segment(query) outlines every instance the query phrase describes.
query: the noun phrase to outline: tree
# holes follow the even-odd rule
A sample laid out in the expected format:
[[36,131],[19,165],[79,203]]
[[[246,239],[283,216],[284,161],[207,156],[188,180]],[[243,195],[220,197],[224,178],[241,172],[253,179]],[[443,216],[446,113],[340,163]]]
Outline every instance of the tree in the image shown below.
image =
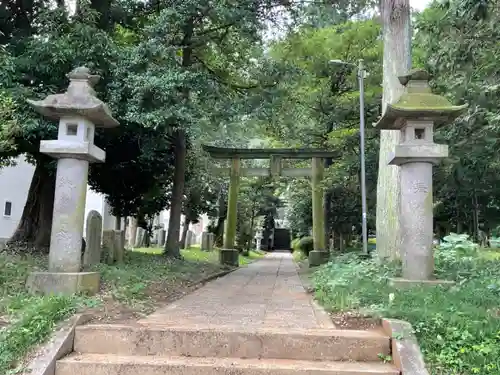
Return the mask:
[[500,166],[498,152],[499,141],[498,137],[500,108],[498,104],[498,71],[496,67],[496,56],[500,51],[497,41],[500,36],[496,26],[500,19],[499,1],[478,2],[465,0],[455,0],[444,3],[435,2],[417,18],[417,32],[415,36],[415,63],[426,68],[433,76],[432,87],[436,92],[448,96],[456,103],[469,103],[468,113],[447,126],[438,130],[436,134],[437,142],[448,143],[450,157],[435,169],[434,192],[436,202],[435,211],[435,220],[438,234],[442,236],[452,231],[469,233],[478,239],[481,231],[490,232],[498,225],[500,203],[498,174]]
[[[129,21],[134,16],[141,20],[145,13],[123,3],[116,7],[112,17],[103,16],[103,2],[99,6],[99,10],[80,1],[75,15],[70,16],[64,6],[64,2],[58,2],[57,9],[51,9],[50,1],[39,1],[27,5],[11,2],[6,10],[11,15],[3,18],[0,26],[2,41],[10,58],[9,68],[2,72],[0,86],[13,103],[13,119],[18,128],[9,127],[9,142],[14,146],[10,152],[1,152],[2,161],[21,154],[26,154],[36,167],[21,221],[11,240],[26,242],[46,251],[50,238],[55,177],[54,161],[38,152],[40,139],[54,139],[57,133],[55,124],[45,120],[26,107],[26,98],[43,98],[49,94],[61,92],[67,88],[66,74],[76,66],[85,65],[104,78],[96,88],[99,96],[106,101],[114,97],[123,97],[116,91],[111,95],[112,78],[121,76],[115,68],[129,53],[126,42],[134,42],[134,31]],[[157,178],[141,179],[142,184],[130,184],[129,166],[134,165],[136,172],[141,171],[140,177],[144,177],[146,171],[155,173],[150,167],[155,167],[167,174],[161,183],[167,185],[171,159],[163,157],[170,142],[162,132],[154,134],[137,131],[143,124],[132,121],[125,116],[120,105],[111,105],[115,116],[122,124],[115,132],[97,134],[96,145],[107,148],[107,161],[103,166],[90,167],[90,182],[94,188],[109,195],[110,200],[116,203],[114,210],[129,212],[131,207],[152,189],[157,189]],[[147,139],[151,148],[127,149]],[[122,31],[128,27],[132,30],[126,36]],[[123,25],[122,29],[113,27],[118,23]]]
[[[165,248],[165,255],[179,257],[179,248],[180,220],[184,190],[187,152],[186,145],[188,141],[195,142],[195,137],[201,130],[201,125],[206,124],[204,119],[212,117],[212,113],[206,113],[206,102],[214,102],[229,89],[239,91],[257,86],[248,72],[256,70],[251,64],[249,58],[261,39],[260,30],[262,23],[274,7],[281,5],[280,1],[261,1],[245,0],[233,4],[201,0],[175,1],[165,4],[160,2],[148,3],[146,7],[153,9],[157,12],[152,22],[147,25],[141,39],[144,40],[133,53],[138,58],[133,61],[129,80],[135,96],[129,104],[129,116],[139,122],[162,128],[172,136],[175,166],[173,179],[169,226]],[[137,85],[139,81],[147,84]]]
[[[383,59],[383,93],[382,112],[384,112],[387,104],[396,101],[402,93],[404,89],[397,78],[411,69],[411,36],[410,7],[409,0],[381,0],[381,10],[384,48]],[[376,216],[377,250],[379,257],[393,259],[399,256],[400,238],[400,224],[398,218],[400,211],[400,178],[399,167],[388,165],[388,158],[399,141],[400,132],[383,130],[380,133],[380,145],[377,190],[377,212]]]
[[[272,101],[274,110],[268,113],[273,124],[265,129],[275,139],[279,139],[283,146],[300,147],[315,147],[338,150],[342,159],[328,161],[324,181],[325,193],[327,234],[347,238],[352,231],[352,226],[360,227],[361,215],[359,143],[359,94],[354,69],[329,65],[328,61],[333,57],[352,62],[363,57],[370,73],[366,80],[365,106],[367,123],[374,122],[379,115],[380,90],[379,85],[381,74],[380,63],[382,56],[382,46],[379,40],[380,28],[376,20],[349,22],[319,29],[304,28],[290,34],[286,39],[273,45],[271,55],[285,77],[276,89]],[[299,236],[307,235],[311,227],[311,187],[307,180],[299,180],[291,183],[286,199],[290,204],[288,217],[294,232]],[[377,167],[378,132],[373,129],[366,129],[367,191],[375,191]],[[375,196],[369,193],[368,200],[369,212],[373,212],[375,205]],[[310,161],[290,162],[290,166],[310,167]]]
[[194,224],[198,223],[201,215],[206,214],[212,217],[216,215],[216,209],[218,194],[216,179],[211,176],[210,172],[203,163],[199,154],[195,155],[194,151],[189,159],[190,163],[188,167],[189,173],[186,177],[185,191],[182,210],[184,215],[183,229],[180,244],[180,248],[184,248],[190,223]]

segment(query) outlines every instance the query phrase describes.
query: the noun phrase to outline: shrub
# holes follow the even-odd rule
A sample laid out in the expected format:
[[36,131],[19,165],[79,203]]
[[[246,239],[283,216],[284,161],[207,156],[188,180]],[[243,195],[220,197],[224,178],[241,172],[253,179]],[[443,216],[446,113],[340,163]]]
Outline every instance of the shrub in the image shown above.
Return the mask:
[[313,238],[308,236],[309,237],[302,237],[304,238],[300,239],[299,246],[300,252],[301,250],[304,255],[308,256],[310,251],[314,250],[314,245]]
[[300,251],[300,238],[294,238],[296,239],[292,240],[291,245],[293,252],[298,251]]
[[389,278],[400,274],[400,264],[379,264],[376,259],[362,260],[355,254],[346,254],[323,266],[314,274],[316,296],[320,302],[332,311],[353,311],[374,316],[402,319],[410,322],[414,328],[431,374],[436,375],[458,375],[473,374],[500,375],[500,311],[499,307],[500,291],[500,261],[483,258],[476,245],[470,241],[468,236],[452,234],[446,238],[443,244],[436,249],[436,277],[456,281],[456,285],[446,290],[441,287],[416,287],[405,290],[394,289],[389,283]]

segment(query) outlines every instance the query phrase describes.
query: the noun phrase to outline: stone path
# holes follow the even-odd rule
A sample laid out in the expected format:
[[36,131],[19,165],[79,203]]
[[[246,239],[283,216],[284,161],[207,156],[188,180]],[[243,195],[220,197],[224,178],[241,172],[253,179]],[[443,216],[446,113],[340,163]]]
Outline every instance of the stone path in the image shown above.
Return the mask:
[[264,328],[286,328],[307,329],[334,328],[332,323],[327,314],[312,299],[305,291],[297,272],[297,268],[290,253],[270,253],[262,259],[207,284],[193,293],[157,311],[146,318],[139,321],[140,324],[150,324],[172,326],[234,327],[251,329]]

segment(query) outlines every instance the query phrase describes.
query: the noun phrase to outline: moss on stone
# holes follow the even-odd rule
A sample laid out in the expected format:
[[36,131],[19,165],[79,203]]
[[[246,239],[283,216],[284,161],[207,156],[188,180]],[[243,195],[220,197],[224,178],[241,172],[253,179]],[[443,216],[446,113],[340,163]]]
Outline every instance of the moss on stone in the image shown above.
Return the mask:
[[400,98],[398,102],[392,105],[393,108],[409,109],[414,110],[424,110],[428,111],[430,110],[449,111],[453,111],[459,108],[452,105],[446,98],[442,96],[429,93],[404,93]]

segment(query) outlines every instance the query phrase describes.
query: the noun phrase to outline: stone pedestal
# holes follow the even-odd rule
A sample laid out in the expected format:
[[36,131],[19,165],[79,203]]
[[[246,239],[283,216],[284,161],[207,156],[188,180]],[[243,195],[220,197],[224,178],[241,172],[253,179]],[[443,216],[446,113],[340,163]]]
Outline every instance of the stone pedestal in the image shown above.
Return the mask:
[[405,278],[413,280],[430,280],[433,276],[434,269],[433,246],[433,205],[432,182],[432,163],[427,163],[417,162],[415,163],[408,163],[401,166],[401,219],[400,217],[402,235],[401,248],[403,255],[403,273]]
[[65,273],[59,272],[32,272],[27,279],[26,286],[28,290],[33,293],[40,293],[48,295],[67,295],[83,293],[84,294],[93,295],[99,292],[100,284],[100,274],[97,272],[69,272]]
[[79,272],[81,267],[81,255],[86,196],[88,175],[88,161],[76,159],[58,159],[53,214],[49,259],[49,272]]
[[234,249],[221,249],[219,253],[219,260],[221,264],[230,266],[234,267],[238,267],[239,265],[239,251]]
[[89,162],[105,162],[105,152],[94,145],[95,126],[113,127],[119,123],[112,117],[108,107],[96,97],[93,88],[99,77],[90,75],[88,68],[77,68],[68,75],[70,83],[65,94],[50,95],[42,101],[28,101],[37,111],[48,118],[59,120],[58,136],[56,140],[45,140],[40,142],[40,152],[58,159],[49,258],[49,273],[34,272],[28,279],[27,284],[28,290],[50,294],[70,294],[79,292],[96,293],[99,288],[99,273],[81,272],[83,227],[84,221]]
[[329,261],[329,252],[325,251],[318,250],[314,250],[310,252],[309,251],[308,259],[309,267],[314,267],[319,266]]

